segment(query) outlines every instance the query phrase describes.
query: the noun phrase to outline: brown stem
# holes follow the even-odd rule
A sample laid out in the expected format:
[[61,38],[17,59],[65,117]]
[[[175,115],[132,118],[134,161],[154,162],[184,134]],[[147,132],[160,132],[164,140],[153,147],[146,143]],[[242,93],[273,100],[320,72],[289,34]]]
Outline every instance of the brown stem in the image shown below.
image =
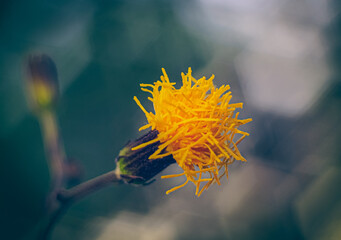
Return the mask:
[[134,178],[131,176],[120,175],[119,170],[115,170],[108,172],[78,185],[70,189],[60,189],[55,196],[55,200],[59,203],[57,208],[53,209],[53,212],[50,213],[47,223],[43,228],[40,234],[40,238],[38,239],[44,240],[48,239],[55,225],[67,210],[70,205],[74,202],[113,183],[124,183],[124,178]]
[[124,182],[121,175],[119,174],[117,170],[114,170],[109,172],[89,180],[74,187],[70,189],[64,189],[60,190],[57,196],[57,198],[62,204],[67,203],[73,202],[78,200],[100,189],[113,183],[122,183]]
[[56,200],[56,195],[59,189],[62,188],[64,179],[63,166],[65,158],[65,154],[64,149],[59,136],[58,127],[57,121],[53,111],[49,109],[49,110],[44,111],[40,114],[39,118],[43,135],[46,153],[49,164],[51,179],[51,187],[50,194],[47,200],[48,208],[48,212],[54,211],[55,208],[58,208]]
[[61,205],[50,214],[46,224],[42,229],[42,230],[38,239],[41,240],[45,240],[49,239],[49,235],[50,236],[55,225],[58,221],[63,215],[67,210],[69,206],[69,204],[65,204]]

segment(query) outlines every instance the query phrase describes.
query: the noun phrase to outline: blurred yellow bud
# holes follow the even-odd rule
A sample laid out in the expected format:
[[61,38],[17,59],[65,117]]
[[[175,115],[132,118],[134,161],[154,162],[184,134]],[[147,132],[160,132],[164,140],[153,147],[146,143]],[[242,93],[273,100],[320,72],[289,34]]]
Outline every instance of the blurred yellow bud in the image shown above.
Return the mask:
[[39,111],[49,109],[54,106],[57,100],[58,96],[58,78],[56,65],[50,57],[44,54],[39,55],[30,55],[28,58],[27,70],[28,78],[28,88],[30,96],[33,109]]

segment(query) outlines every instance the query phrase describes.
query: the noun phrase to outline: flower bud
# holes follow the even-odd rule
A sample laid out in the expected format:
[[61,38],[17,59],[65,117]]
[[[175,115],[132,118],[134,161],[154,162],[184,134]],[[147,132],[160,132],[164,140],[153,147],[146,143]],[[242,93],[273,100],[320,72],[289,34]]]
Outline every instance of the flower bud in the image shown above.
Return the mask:
[[161,143],[158,141],[152,144],[150,144],[137,150],[132,150],[132,148],[151,141],[157,138],[158,132],[155,130],[153,130],[139,138],[134,141],[128,142],[124,148],[120,151],[118,156],[116,160],[117,167],[116,167],[121,175],[130,176],[129,178],[124,178],[127,183],[140,184],[148,184],[147,180],[149,180],[169,166],[171,164],[176,163],[171,154],[163,158],[155,159],[148,159],[158,148]]
[[54,106],[57,100],[58,96],[58,78],[56,65],[50,57],[44,54],[39,55],[30,55],[28,58],[27,68],[28,80],[28,87],[30,95],[32,105],[33,109],[39,112],[43,110],[49,109]]

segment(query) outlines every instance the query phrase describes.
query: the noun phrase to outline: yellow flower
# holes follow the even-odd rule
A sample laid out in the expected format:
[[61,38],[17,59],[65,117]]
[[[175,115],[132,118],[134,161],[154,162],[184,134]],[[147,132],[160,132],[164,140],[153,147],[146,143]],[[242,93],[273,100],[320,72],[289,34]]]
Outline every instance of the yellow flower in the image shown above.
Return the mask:
[[[213,83],[214,74],[208,80],[204,77],[197,80],[191,75],[191,68],[189,68],[187,74],[182,73],[182,86],[179,90],[173,86],[177,83],[170,82],[168,77],[164,69],[162,69],[163,75],[160,80],[152,84],[140,84],[141,90],[149,93],[153,96],[148,98],[153,104],[155,113],[147,112],[138,99],[134,97],[135,101],[145,114],[148,122],[149,123],[139,129],[140,131],[151,127],[152,130],[156,129],[159,134],[155,139],[141,144],[131,149],[136,150],[154,143],[160,141],[158,148],[148,159],[157,159],[172,155],[176,162],[182,168],[183,173],[165,176],[161,178],[170,178],[182,176],[186,176],[187,180],[182,185],[174,187],[166,192],[166,195],[184,186],[189,182],[193,182],[196,187],[196,195],[198,196],[213,183],[220,184],[221,179],[225,174],[228,178],[228,166],[236,160],[246,161],[239,151],[237,145],[249,134],[238,129],[238,127],[253,120],[251,118],[242,120],[238,118],[239,113],[234,110],[243,107],[243,103],[229,103],[232,97],[229,85],[224,85],[217,89]],[[241,136],[235,141],[236,135]]]

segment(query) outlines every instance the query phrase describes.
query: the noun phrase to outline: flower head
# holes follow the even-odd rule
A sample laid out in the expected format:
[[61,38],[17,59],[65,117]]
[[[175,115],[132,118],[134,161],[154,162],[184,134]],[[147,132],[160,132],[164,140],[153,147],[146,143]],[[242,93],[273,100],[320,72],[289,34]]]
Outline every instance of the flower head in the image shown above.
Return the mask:
[[[189,68],[187,74],[182,73],[182,87],[177,90],[174,86],[176,83],[170,81],[164,69],[160,80],[152,84],[140,84],[141,90],[149,93],[153,96],[147,98],[154,104],[154,113],[147,111],[135,96],[134,99],[146,116],[148,123],[140,128],[140,131],[148,128],[155,129],[159,132],[157,137],[132,148],[132,150],[138,150],[156,142],[161,143],[155,152],[149,156],[149,159],[157,159],[172,155],[176,162],[182,168],[183,173],[165,176],[161,178],[170,178],[182,176],[186,176],[187,180],[182,185],[174,187],[166,192],[168,194],[184,186],[189,182],[193,182],[196,187],[196,195],[198,196],[213,183],[220,184],[221,179],[225,174],[228,178],[228,165],[232,164],[235,160],[246,161],[239,151],[237,145],[249,134],[238,129],[239,126],[252,121],[252,119],[238,119],[239,112],[235,113],[236,109],[243,107],[243,103],[229,103],[232,97],[229,85],[224,85],[218,88],[214,86],[213,81],[214,75],[208,79],[204,77],[197,80],[191,75],[191,68]],[[237,140],[234,139],[239,136]]]

